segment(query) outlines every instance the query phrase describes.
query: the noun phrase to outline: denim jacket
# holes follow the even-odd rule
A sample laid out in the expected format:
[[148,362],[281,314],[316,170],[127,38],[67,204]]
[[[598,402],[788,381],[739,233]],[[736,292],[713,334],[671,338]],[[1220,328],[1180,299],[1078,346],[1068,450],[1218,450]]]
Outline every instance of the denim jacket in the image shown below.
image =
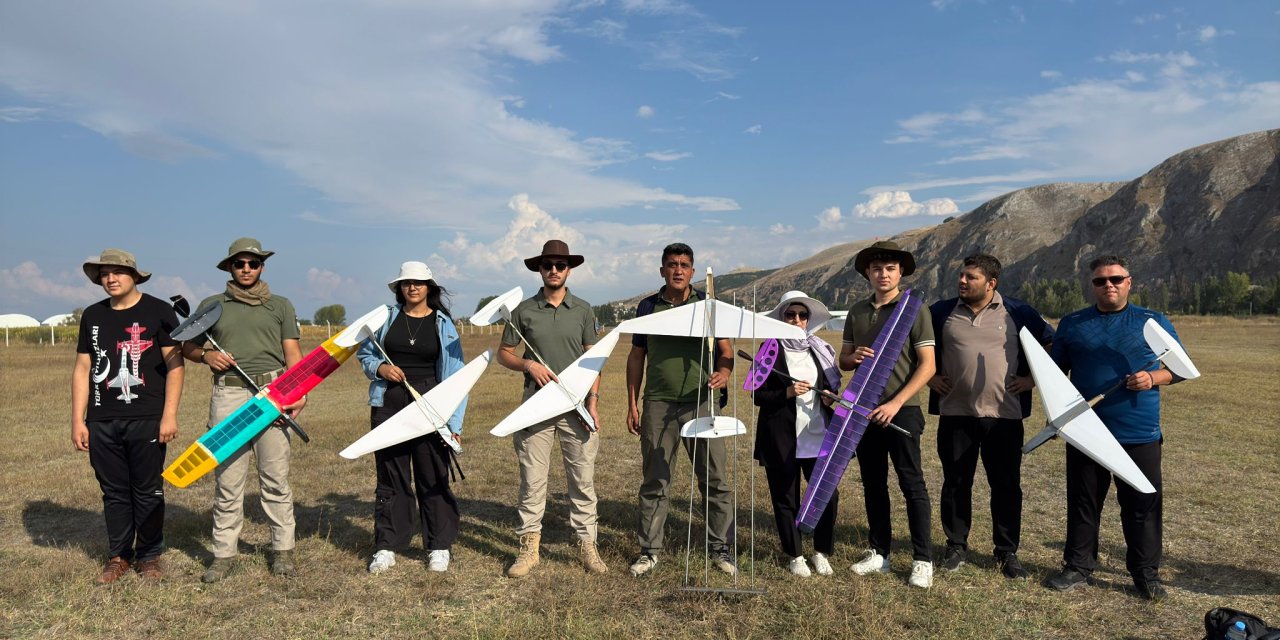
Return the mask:
[[[385,362],[380,352],[369,340],[374,339],[382,342],[387,331],[402,309],[400,305],[393,306],[388,305],[389,313],[387,322],[379,329],[374,337],[366,340],[362,343],[356,355],[365,374],[371,381],[369,392],[369,405],[374,408],[383,406],[388,381],[377,377],[377,368]],[[453,320],[441,311],[434,312],[441,349],[440,357],[435,364],[439,380],[444,380],[462,368],[464,364],[460,340]],[[461,434],[463,419],[468,399],[464,398],[461,404],[447,422],[447,427],[452,433]]]

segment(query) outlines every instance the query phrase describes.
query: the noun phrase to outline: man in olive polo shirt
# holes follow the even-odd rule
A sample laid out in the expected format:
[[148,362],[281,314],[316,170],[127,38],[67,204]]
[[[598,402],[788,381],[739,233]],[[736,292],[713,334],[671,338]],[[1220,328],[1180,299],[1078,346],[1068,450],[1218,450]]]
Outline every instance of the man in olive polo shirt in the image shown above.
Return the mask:
[[[905,500],[913,550],[913,564],[909,584],[927,589],[932,583],[930,503],[921,463],[919,439],[924,429],[924,418],[916,396],[934,374],[934,332],[925,313],[919,313],[912,326],[907,343],[898,359],[878,405],[869,416],[871,422],[856,450],[863,486],[869,533],[869,548],[862,559],[850,568],[858,575],[888,572],[891,540],[890,505],[887,480],[888,460],[892,460]],[[915,270],[914,256],[891,241],[879,241],[859,252],[855,258],[855,269],[871,282],[872,296],[852,305],[846,320],[839,366],[845,370],[853,370],[874,353],[870,347],[901,298],[900,281]],[[889,421],[905,429],[913,436],[883,427]]]
[[[681,439],[694,467],[697,483],[707,507],[708,538],[714,566],[727,574],[737,574],[736,562],[732,554],[733,520],[731,488],[727,479],[727,452],[723,439],[680,438],[681,425],[695,417],[703,384],[712,390],[724,388],[733,365],[729,340],[717,340],[714,371],[708,371],[705,341],[699,338],[635,335],[627,364],[628,430],[641,438],[643,480],[638,493],[638,539],[641,553],[630,569],[633,576],[642,576],[654,568],[664,544],[664,529],[669,507],[668,490]],[[691,288],[694,255],[687,244],[674,243],[664,248],[660,270],[666,284],[655,294],[638,303],[637,318],[706,298],[704,293]],[[640,388],[644,382],[643,411],[641,413]]]
[[978,459],[982,459],[991,492],[993,554],[1004,576],[1014,580],[1028,577],[1016,554],[1020,541],[1022,494],[1020,483],[1024,419],[1030,415],[1033,380],[1019,341],[1019,331],[1025,326],[1040,344],[1049,345],[1055,333],[1036,310],[1023,301],[1001,295],[997,289],[1002,264],[993,255],[977,254],[964,258],[958,281],[958,297],[940,301],[929,308],[936,339],[937,374],[930,380],[929,413],[940,416],[937,447],[943,470],[940,510],[942,528],[948,543],[941,567],[948,571],[958,571],[967,560],[967,542],[972,517],[972,490]]
[[[213,428],[252,397],[254,392],[234,373],[233,366],[237,365],[263,387],[301,359],[300,334],[294,308],[288,299],[273,294],[261,276],[267,259],[275,252],[265,251],[256,239],[245,237],[232,242],[227,255],[216,267],[232,274],[224,292],[202,300],[199,309],[220,302],[223,314],[208,332],[227,353],[203,347],[200,340],[184,343],[184,354],[188,359],[206,364],[214,374],[208,426]],[[213,561],[201,580],[207,583],[223,580],[236,564],[239,537],[243,524],[243,498],[249,467],[248,452],[254,452],[260,486],[260,500],[271,530],[271,572],[279,576],[294,575],[295,524],[292,493],[288,483],[290,440],[284,424],[275,423],[228,460],[217,466],[213,511]],[[293,418],[306,404],[306,398],[282,408]]]
[[[595,424],[589,428],[574,410],[514,433],[513,442],[520,468],[519,500],[518,504],[520,547],[519,555],[507,572],[508,578],[524,577],[539,561],[539,550],[551,454],[556,439],[560,442],[571,508],[569,522],[577,537],[580,559],[587,571],[606,574],[607,567],[599,555],[597,547],[597,497],[594,485],[594,470],[600,437],[592,431],[599,423],[597,405],[599,377],[583,402]],[[524,373],[524,402],[546,384],[559,384],[555,373],[567,368],[597,341],[594,316],[590,304],[570,292],[566,284],[571,271],[584,262],[583,256],[572,254],[564,241],[550,240],[545,243],[541,254],[524,260],[527,269],[541,274],[542,286],[534,295],[516,306],[503,334],[498,360],[504,367]],[[517,356],[515,349],[524,340],[528,341],[524,357]],[[545,360],[545,365],[537,360],[535,353]]]

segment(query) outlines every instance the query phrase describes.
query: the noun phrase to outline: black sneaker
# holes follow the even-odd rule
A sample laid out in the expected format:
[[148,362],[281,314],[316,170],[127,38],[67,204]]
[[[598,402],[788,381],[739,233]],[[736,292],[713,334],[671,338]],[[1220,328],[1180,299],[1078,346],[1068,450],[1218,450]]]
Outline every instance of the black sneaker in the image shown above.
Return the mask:
[[1028,579],[1029,573],[1021,564],[1015,553],[1007,553],[1003,557],[996,559],[1001,568],[1001,572],[1007,579]]
[[941,564],[941,568],[949,572],[954,572],[960,569],[966,562],[966,552],[965,548],[957,545],[950,545],[946,550]]
[[1158,603],[1164,601],[1168,595],[1166,590],[1159,579],[1155,579],[1143,581],[1135,579],[1135,586],[1140,596],[1154,603]]
[[1089,577],[1077,570],[1069,566],[1064,567],[1062,571],[1048,579],[1045,583],[1046,586],[1057,591],[1064,592],[1070,591],[1079,586],[1089,583]]

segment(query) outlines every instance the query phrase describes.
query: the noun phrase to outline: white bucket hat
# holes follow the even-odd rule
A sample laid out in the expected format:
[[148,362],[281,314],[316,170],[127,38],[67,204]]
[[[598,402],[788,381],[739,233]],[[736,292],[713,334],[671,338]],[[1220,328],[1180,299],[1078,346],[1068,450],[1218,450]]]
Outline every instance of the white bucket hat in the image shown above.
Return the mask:
[[810,316],[807,327],[808,333],[812,333],[822,328],[826,323],[832,319],[832,315],[826,305],[798,290],[793,290],[785,293],[776,307],[765,315],[783,322],[783,313],[788,307],[794,304],[801,304],[809,310]]
[[388,287],[393,293],[397,292],[398,283],[404,280],[413,280],[424,281],[433,280],[433,275],[430,269],[425,263],[417,261],[408,261],[401,264],[398,276],[388,283]]

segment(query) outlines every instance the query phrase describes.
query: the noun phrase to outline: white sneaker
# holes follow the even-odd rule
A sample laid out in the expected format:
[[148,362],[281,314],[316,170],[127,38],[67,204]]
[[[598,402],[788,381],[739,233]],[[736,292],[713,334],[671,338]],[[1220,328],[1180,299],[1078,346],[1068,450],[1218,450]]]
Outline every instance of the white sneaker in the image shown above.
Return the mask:
[[788,566],[789,571],[794,575],[800,577],[810,577],[811,573],[807,563],[803,556],[797,556],[791,560]]
[[368,568],[369,573],[375,574],[383,572],[394,566],[396,562],[395,553],[390,550],[383,549],[377,551],[373,556]]
[[431,550],[429,553],[428,570],[435,572],[446,572],[449,566],[451,555],[449,550]]
[[887,555],[882,556],[876,551],[871,549],[867,551],[862,559],[851,566],[851,570],[858,575],[867,575],[873,573],[888,573],[890,569],[890,561]]
[[647,553],[642,553],[635,562],[630,565],[630,572],[633,577],[639,577],[644,575],[651,571],[655,567],[658,562],[656,555]]
[[728,552],[722,552],[717,554],[712,563],[714,567],[720,571],[729,575],[737,575],[738,572],[735,560]]
[[912,571],[909,580],[909,584],[913,586],[927,589],[932,585],[933,579],[933,567],[932,562],[915,560],[912,565]]
[[833,570],[828,558],[823,553],[816,553],[812,556],[811,561],[817,574],[823,576],[829,576],[834,574]]

